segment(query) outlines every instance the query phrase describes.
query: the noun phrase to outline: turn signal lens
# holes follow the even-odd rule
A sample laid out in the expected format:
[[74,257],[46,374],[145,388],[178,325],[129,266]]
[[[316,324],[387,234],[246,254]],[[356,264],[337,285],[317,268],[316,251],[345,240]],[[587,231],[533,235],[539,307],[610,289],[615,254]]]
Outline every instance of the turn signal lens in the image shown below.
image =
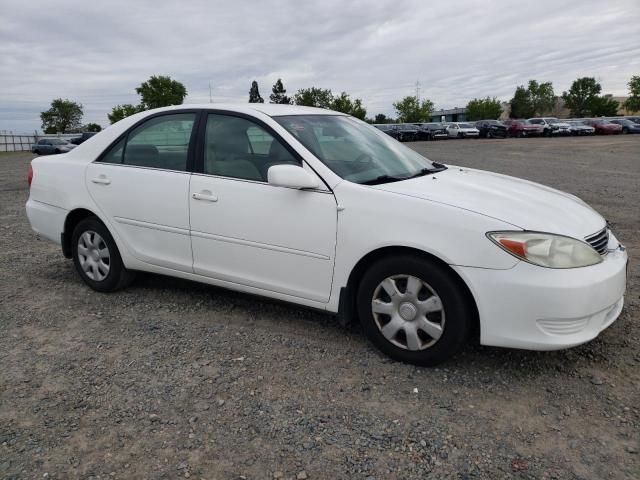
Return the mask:
[[486,236],[504,250],[522,260],[536,265],[551,268],[574,268],[588,266],[602,262],[602,256],[584,241],[560,235],[546,233],[522,231],[518,232],[489,232]]

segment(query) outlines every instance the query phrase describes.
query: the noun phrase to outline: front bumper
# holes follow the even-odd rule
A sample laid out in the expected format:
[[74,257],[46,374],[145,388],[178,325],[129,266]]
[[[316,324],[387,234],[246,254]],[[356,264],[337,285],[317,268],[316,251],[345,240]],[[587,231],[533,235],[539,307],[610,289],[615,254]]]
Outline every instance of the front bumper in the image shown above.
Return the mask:
[[569,269],[549,269],[522,262],[508,270],[495,270],[467,267],[454,267],[467,283],[475,297],[480,317],[480,341],[483,345],[540,350],[554,350],[572,347],[590,341],[616,320],[622,311],[626,282],[627,252],[616,244],[616,248],[605,256],[602,263],[588,267]]

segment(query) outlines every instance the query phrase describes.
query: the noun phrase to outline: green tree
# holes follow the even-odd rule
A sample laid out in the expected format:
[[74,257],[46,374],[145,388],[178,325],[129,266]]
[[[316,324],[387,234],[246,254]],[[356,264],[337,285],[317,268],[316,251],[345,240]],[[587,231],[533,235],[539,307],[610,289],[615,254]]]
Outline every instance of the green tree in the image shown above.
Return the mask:
[[570,110],[572,116],[576,117],[595,116],[594,110],[600,110],[602,105],[599,99],[599,95],[602,89],[600,84],[592,77],[582,77],[574,81],[568,91],[563,92],[562,97],[566,105]]
[[157,108],[166,106],[182,104],[187,95],[187,91],[184,85],[177,81],[173,80],[168,76],[151,76],[148,80],[135,89],[141,98],[140,109],[145,110]]
[[49,109],[39,114],[42,122],[42,130],[46,133],[64,133],[68,131],[80,128],[83,114],[83,108],[82,104],[66,99],[57,98],[53,100]]
[[127,117],[144,110],[140,106],[136,106],[129,104],[124,104],[113,107],[111,114],[107,114],[109,120],[111,124],[113,124]]
[[541,116],[551,111],[555,105],[556,99],[553,88],[552,83],[548,82],[539,83],[535,80],[530,80],[527,89],[529,93],[531,105],[533,110],[533,116]]
[[89,123],[85,125],[84,129],[88,132],[99,132],[103,129],[102,128],[99,124],[93,123]]
[[398,120],[403,123],[426,122],[430,121],[430,116],[433,109],[433,103],[427,99],[419,100],[417,96],[407,96],[402,99],[392,104],[398,115]]
[[526,88],[522,85],[517,87],[513,97],[510,101],[510,118],[526,118],[543,115],[551,111],[555,105],[556,98],[551,81],[547,82],[539,83],[535,80],[529,80],[528,84]]
[[344,113],[355,117],[364,120],[366,116],[366,109],[362,105],[361,99],[357,99],[351,100],[350,95],[343,91],[339,96],[334,97],[330,105],[330,109]]
[[378,124],[393,123],[392,119],[388,118],[385,114],[379,113],[378,115],[377,113],[373,120],[373,123]]
[[510,101],[510,112],[509,116],[512,118],[529,118],[535,116],[535,115],[530,96],[528,90],[523,86],[517,86],[514,96]]
[[277,104],[291,104],[291,99],[286,95],[286,91],[280,78],[278,78],[276,82],[272,88],[272,92],[270,95],[270,103]]
[[610,96],[599,96],[592,100],[591,107],[591,115],[595,117],[604,116],[613,116],[617,115],[619,106],[619,102],[615,100]]
[[260,95],[257,81],[254,80],[251,85],[251,87],[249,93],[249,103],[264,103],[264,100]]
[[481,99],[476,98],[468,102],[466,109],[466,115],[468,120],[498,119],[502,113],[502,105],[496,98],[485,97],[487,98]]
[[629,91],[629,98],[623,103],[623,107],[630,112],[640,112],[640,75],[633,75],[628,83]]
[[293,96],[294,104],[299,105],[330,109],[333,99],[333,95],[330,89],[323,89],[315,87],[311,87],[306,89],[301,89]]

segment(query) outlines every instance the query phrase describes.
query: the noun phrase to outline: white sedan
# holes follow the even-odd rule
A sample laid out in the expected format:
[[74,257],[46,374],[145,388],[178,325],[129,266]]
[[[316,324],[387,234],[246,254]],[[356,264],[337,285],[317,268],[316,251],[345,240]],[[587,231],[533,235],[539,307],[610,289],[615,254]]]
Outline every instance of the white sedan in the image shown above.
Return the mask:
[[467,123],[460,123],[456,122],[454,123],[449,123],[446,130],[449,137],[462,138],[475,138],[479,137],[479,131],[473,124]]
[[434,365],[455,353],[472,336],[485,345],[545,350],[569,347],[592,340],[621,314],[625,290],[627,254],[600,215],[575,196],[523,180],[478,170],[448,166],[430,161],[366,123],[333,111],[285,105],[253,104],[230,106],[211,105],[170,107],[138,113],[115,124],[67,154],[51,159],[33,159],[29,171],[30,195],[25,209],[35,233],[59,244],[88,287],[108,293],[128,285],[137,270],[183,278],[286,301],[335,313],[343,320],[358,319],[371,342],[393,358],[421,365]]

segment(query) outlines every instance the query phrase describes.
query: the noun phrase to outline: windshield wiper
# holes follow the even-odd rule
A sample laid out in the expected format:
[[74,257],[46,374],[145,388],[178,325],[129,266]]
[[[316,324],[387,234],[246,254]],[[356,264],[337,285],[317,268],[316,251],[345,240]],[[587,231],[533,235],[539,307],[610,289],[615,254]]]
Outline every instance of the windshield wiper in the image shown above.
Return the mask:
[[423,168],[414,174],[405,178],[413,178],[427,175],[439,172],[447,169],[446,165],[436,162],[432,162],[432,167],[427,167]]
[[360,183],[360,184],[365,185],[375,185],[379,184],[395,182],[405,180],[411,177],[406,176],[404,177],[398,177],[387,175],[382,175],[377,177]]
[[399,176],[382,175],[377,177],[360,183],[360,184],[365,185],[375,185],[379,184],[395,182],[409,179],[422,176],[439,172],[447,169],[446,166],[437,162],[432,162],[432,167],[426,167],[414,174],[406,176]]

